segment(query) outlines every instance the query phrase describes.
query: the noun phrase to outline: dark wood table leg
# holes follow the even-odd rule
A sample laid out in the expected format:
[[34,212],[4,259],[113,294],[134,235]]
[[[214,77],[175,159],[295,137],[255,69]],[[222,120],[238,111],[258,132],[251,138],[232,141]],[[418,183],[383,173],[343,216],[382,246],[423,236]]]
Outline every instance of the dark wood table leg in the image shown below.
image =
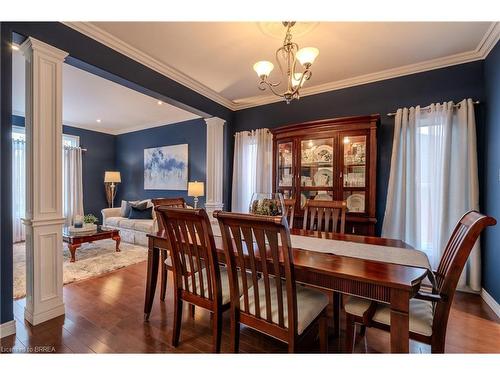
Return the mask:
[[150,238],[149,240],[148,257],[147,280],[146,285],[146,289],[144,311],[144,320],[148,322],[152,308],[156,287],[158,275],[159,257],[159,249],[154,248],[154,241]]
[[410,294],[408,291],[392,289],[391,292],[391,313],[390,317],[391,353],[409,353],[409,306]]
[[119,247],[121,241],[121,237],[118,235],[113,236],[112,238],[116,243],[116,252],[120,252],[121,251]]
[[80,244],[68,244],[68,247],[70,251],[71,255],[70,263],[71,262],[75,262],[76,260],[76,249],[80,247]]
[[340,336],[340,314],[341,302],[342,294],[338,292],[334,291],[333,294],[333,337],[337,338],[338,337]]

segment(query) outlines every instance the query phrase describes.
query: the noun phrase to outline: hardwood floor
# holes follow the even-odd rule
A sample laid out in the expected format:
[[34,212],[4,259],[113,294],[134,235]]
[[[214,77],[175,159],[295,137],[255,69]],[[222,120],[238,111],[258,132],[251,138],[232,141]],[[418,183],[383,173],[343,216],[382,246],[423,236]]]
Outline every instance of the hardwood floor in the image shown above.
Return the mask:
[[[211,323],[209,313],[197,307],[194,320],[190,316],[185,305],[180,343],[176,349],[170,346],[173,319],[172,282],[170,278],[166,301],[162,302],[156,296],[150,322],[143,322],[143,311],[146,265],[142,262],[96,278],[71,284],[64,287],[64,297],[67,315],[33,327],[23,320],[25,299],[18,300],[14,303],[17,334],[1,340],[0,353],[19,352],[130,353],[206,353],[211,351]],[[446,347],[446,353],[500,353],[500,321],[479,296],[457,292],[449,320]],[[240,352],[251,353],[286,353],[286,345],[258,332],[242,326],[240,346]],[[357,340],[355,352],[360,353],[389,352],[389,334],[375,329],[367,329],[366,340]],[[225,313],[222,343],[222,352],[229,352],[229,317]],[[312,336],[299,351],[304,352],[319,352],[319,343]],[[411,353],[430,353],[430,346],[411,341],[410,348]],[[329,352],[340,353],[343,336],[339,339],[330,338]]]

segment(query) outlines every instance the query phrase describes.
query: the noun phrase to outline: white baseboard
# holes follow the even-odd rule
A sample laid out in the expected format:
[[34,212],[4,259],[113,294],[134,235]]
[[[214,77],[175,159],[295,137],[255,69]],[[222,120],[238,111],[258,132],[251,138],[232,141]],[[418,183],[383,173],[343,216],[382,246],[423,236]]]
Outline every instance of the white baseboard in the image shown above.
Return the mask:
[[490,308],[494,311],[496,315],[500,318],[500,305],[483,287],[481,291],[481,296],[482,298]]
[[3,338],[12,335],[16,333],[16,327],[15,320],[12,320],[5,323],[1,324],[0,325],[0,338]]

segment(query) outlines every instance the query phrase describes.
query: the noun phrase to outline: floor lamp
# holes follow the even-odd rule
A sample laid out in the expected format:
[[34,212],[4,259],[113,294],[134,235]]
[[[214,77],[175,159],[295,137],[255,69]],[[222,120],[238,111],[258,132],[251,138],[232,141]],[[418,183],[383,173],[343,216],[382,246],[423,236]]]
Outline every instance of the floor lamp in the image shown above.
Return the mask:
[[108,203],[108,207],[114,207],[114,201],[116,194],[117,187],[116,183],[121,183],[121,177],[120,172],[116,171],[106,171],[105,174],[104,181],[105,185],[106,197]]

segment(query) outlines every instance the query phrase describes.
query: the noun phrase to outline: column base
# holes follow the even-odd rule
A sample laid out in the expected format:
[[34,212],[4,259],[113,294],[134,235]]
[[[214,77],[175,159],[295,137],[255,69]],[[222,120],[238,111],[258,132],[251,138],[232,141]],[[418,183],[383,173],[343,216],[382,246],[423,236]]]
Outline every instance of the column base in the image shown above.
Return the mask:
[[60,316],[65,315],[65,306],[63,302],[61,304],[50,309],[45,311],[36,312],[34,313],[25,306],[24,314],[25,318],[30,324],[34,326],[44,322],[55,318]]
[[16,327],[15,320],[13,320],[0,324],[0,339],[3,338],[13,335],[16,333]]

